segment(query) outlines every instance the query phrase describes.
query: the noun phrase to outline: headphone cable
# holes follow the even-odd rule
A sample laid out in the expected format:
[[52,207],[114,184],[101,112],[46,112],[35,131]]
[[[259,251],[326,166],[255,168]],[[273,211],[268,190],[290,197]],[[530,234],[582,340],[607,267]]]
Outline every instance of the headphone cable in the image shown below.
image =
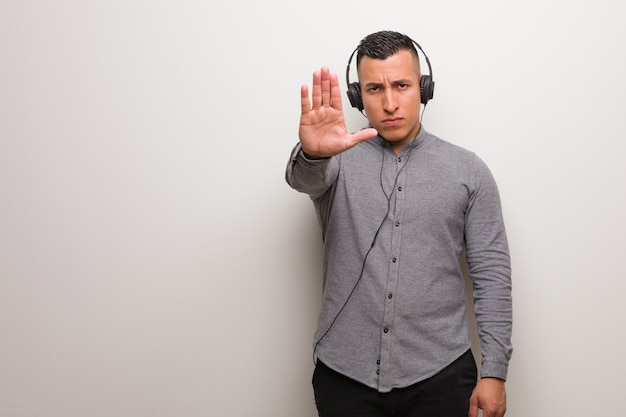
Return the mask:
[[326,331],[323,334],[316,342],[313,349],[313,361],[315,365],[315,354],[320,343],[328,334],[354,294],[358,285],[363,277],[367,259],[375,244],[378,236],[391,210],[391,199],[393,195],[393,191],[398,181],[401,171],[407,166],[413,149],[410,148],[404,165],[400,169],[396,175],[392,189],[392,193],[388,196],[383,186],[382,176],[384,164],[384,146],[381,146],[381,151],[382,157],[380,175],[379,174],[381,189],[387,200],[387,210],[375,233],[369,248],[365,254],[361,267],[359,276],[342,306],[334,317]]

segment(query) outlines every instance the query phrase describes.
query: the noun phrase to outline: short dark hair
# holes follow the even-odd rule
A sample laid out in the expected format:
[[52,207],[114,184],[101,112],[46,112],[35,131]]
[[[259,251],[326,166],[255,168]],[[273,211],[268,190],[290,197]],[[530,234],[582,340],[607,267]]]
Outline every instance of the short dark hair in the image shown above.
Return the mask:
[[362,39],[357,49],[356,65],[358,70],[360,60],[364,56],[375,59],[386,59],[395,54],[401,50],[408,50],[416,57],[419,64],[419,55],[412,39],[405,35],[394,31],[381,31],[371,34]]

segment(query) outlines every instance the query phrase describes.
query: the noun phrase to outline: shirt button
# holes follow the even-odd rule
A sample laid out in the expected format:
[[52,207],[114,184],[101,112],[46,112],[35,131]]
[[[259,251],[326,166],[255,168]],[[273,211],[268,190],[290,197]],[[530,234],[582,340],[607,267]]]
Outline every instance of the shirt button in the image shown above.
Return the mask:
[[388,328],[384,328],[383,332],[384,330],[384,333],[388,333],[389,331],[389,329]]
[[391,299],[392,299],[393,295],[390,293],[389,295],[388,293],[388,298]]
[[378,376],[380,374],[380,370],[377,370],[376,373]]
[[397,227],[401,226],[400,225],[400,222],[396,222],[395,225]]
[[402,187],[400,185],[398,188],[398,191],[402,191]]
[[380,361],[381,363],[380,359],[379,360],[378,359],[376,363],[378,364],[376,365],[380,365]]
[[398,160],[398,162],[401,162],[401,157],[399,157]]
[[395,256],[392,260],[393,263],[396,263],[397,262],[397,258]]

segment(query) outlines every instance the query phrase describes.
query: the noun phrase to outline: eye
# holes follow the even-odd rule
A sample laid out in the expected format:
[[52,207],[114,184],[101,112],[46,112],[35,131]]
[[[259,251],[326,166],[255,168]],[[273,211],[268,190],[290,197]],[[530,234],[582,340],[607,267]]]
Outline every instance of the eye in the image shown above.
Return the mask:
[[368,92],[374,92],[378,91],[379,87],[377,86],[372,86],[367,89]]

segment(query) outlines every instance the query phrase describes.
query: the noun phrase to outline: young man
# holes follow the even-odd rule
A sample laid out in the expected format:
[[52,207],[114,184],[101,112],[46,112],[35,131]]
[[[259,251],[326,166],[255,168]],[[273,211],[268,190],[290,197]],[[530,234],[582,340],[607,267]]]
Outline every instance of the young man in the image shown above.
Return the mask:
[[[502,417],[506,410],[505,380],[512,350],[510,341],[512,321],[510,267],[508,248],[497,187],[487,167],[475,154],[442,140],[424,130],[419,120],[423,92],[419,57],[413,41],[403,34],[385,31],[366,36],[355,51],[359,81],[357,99],[372,126],[351,135],[345,125],[338,78],[324,67],[314,73],[310,100],[308,86],[302,86],[299,142],[292,153],[285,177],[290,186],[312,198],[322,229],[324,244],[324,299],[313,346],[317,360],[313,381],[316,404],[320,417],[417,416],[476,417],[480,407],[486,417]],[[474,289],[474,300],[482,351],[482,376],[478,384],[465,315],[464,280],[460,264],[464,250]]]

